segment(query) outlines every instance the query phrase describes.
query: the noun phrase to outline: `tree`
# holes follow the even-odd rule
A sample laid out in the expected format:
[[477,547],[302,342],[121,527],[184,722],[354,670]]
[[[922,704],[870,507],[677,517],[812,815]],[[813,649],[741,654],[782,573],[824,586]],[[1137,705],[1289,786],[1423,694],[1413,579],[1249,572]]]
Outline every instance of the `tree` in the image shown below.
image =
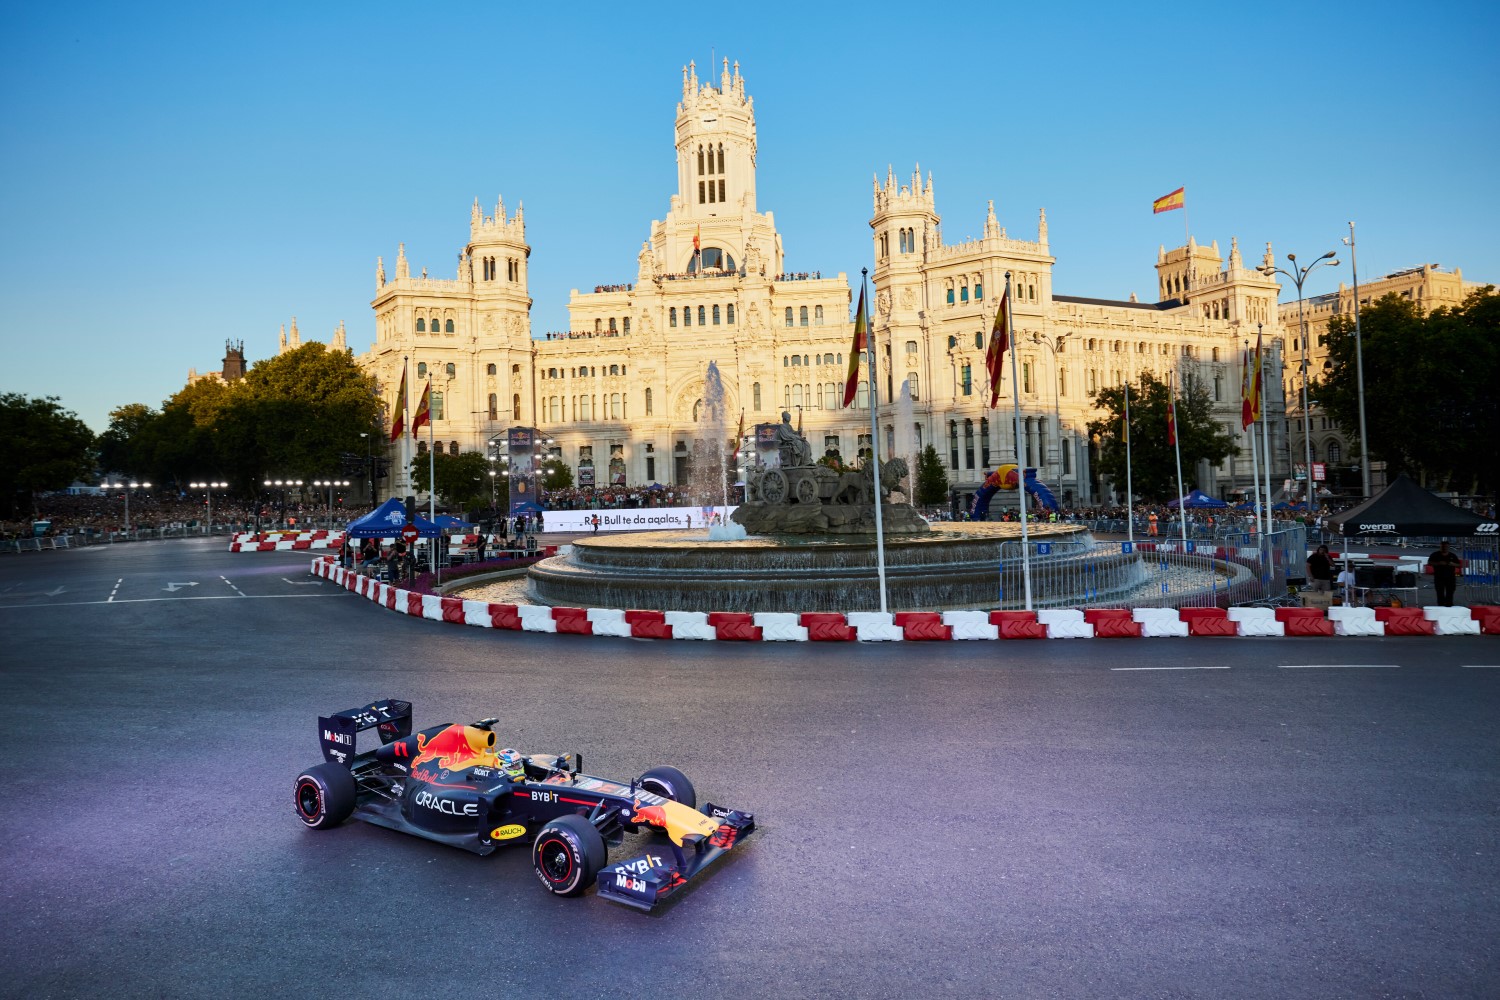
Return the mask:
[[0,509],[7,518],[22,512],[35,513],[34,493],[62,489],[90,473],[94,463],[95,434],[71,411],[64,410],[56,397],[33,398],[14,393],[0,394]]
[[155,430],[153,426],[161,417],[160,412],[143,403],[130,403],[109,412],[110,423],[108,429],[97,438],[99,463],[102,473],[151,474],[148,437],[154,441]]
[[571,468],[559,459],[549,457],[542,461],[540,478],[542,487],[549,491],[570,488],[574,486],[574,478]]
[[[1465,492],[1492,494],[1497,488],[1496,462],[1487,447],[1500,423],[1500,400],[1493,388],[1500,383],[1500,298],[1491,286],[1470,295],[1458,308],[1441,307],[1424,317],[1415,303],[1392,294],[1361,309],[1360,320],[1364,370],[1368,448],[1374,458],[1386,461],[1389,473],[1408,472],[1423,481]],[[1329,363],[1323,376],[1308,388],[1322,408],[1346,430],[1358,433],[1358,399],[1353,316],[1340,314],[1329,321]]]
[[[1165,500],[1177,497],[1176,454],[1167,437],[1168,384],[1145,372],[1130,392],[1130,438],[1131,480],[1136,493],[1149,499]],[[1195,471],[1200,460],[1216,466],[1236,450],[1232,435],[1213,419],[1208,390],[1200,384],[1179,393],[1174,411],[1181,456],[1184,493],[1197,485]],[[1124,412],[1124,386],[1104,388],[1092,394],[1095,405],[1107,415],[1088,424],[1089,436],[1100,443],[1099,471],[1121,486],[1126,482],[1126,447],[1121,432]]]
[[411,467],[414,487],[423,492],[429,491],[429,460],[435,474],[438,496],[451,508],[462,510],[481,505],[487,505],[491,494],[490,465],[482,452],[472,451],[455,456],[446,454],[418,455],[412,459]]
[[925,506],[945,504],[948,500],[950,487],[945,467],[934,446],[929,443],[920,454],[917,465],[915,493],[917,504]]

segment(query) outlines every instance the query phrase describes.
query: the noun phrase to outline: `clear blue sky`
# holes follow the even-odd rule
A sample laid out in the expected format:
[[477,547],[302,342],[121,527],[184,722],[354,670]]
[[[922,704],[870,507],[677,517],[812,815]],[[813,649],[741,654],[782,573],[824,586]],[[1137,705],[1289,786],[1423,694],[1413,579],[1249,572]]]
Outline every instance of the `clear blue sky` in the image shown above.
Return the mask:
[[[188,369],[217,370],[226,338],[243,339],[250,361],[275,353],[277,328],[295,314],[304,337],[326,341],[342,319],[357,353],[373,340],[374,261],[404,241],[414,270],[451,278],[473,200],[526,204],[535,331],[566,328],[568,289],[634,279],[636,253],[652,219],[664,217],[675,180],[672,123],[683,63],[696,58],[703,76],[712,51],[740,62],[759,117],[759,208],[774,211],[792,269],[851,273],[870,265],[871,174],[931,170],[948,241],[980,233],[987,198],[1012,234],[1034,235],[1038,206],[1048,210],[1056,292],[1100,297],[1153,296],[1156,246],[1182,242],[1182,212],[1152,216],[1151,199],[1185,184],[1193,235],[1257,259],[1266,241],[1309,257],[1336,247],[1349,219],[1358,221],[1362,277],[1434,261],[1476,279],[1500,281],[1497,145],[1500,141],[1499,6],[1493,3],[1245,5],[1050,4],[678,5],[665,8],[589,4],[201,4],[15,4],[0,35],[0,180],[0,390],[56,396],[98,430],[121,403],[159,403],[182,386]],[[1348,265],[1309,280],[1309,294],[1333,289]]]

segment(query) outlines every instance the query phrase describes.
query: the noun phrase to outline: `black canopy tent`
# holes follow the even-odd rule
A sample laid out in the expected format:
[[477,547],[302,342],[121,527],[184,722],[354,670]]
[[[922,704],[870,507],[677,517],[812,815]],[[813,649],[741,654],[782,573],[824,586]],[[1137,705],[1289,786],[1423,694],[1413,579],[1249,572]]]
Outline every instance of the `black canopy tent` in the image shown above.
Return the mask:
[[1446,502],[1402,474],[1392,481],[1385,490],[1364,503],[1329,517],[1327,522],[1338,529],[1343,536],[1382,534],[1401,536],[1493,537],[1496,533],[1495,525],[1477,515]]

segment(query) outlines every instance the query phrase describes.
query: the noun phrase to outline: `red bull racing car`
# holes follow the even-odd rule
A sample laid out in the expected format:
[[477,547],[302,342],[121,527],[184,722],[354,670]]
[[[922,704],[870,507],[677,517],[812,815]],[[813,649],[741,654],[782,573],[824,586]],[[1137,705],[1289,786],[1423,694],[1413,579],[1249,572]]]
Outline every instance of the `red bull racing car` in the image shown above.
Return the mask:
[[[626,783],[583,774],[581,755],[528,755],[496,747],[495,719],[437,726],[412,734],[412,703],[391,699],[318,719],[318,732],[325,762],[307,769],[295,779],[294,804],[299,819],[310,829],[328,829],[351,817],[485,855],[501,847],[530,842],[534,870],[543,887],[558,896],[578,896],[595,882],[601,897],[649,912],[756,829],[752,813],[705,804],[698,808],[693,784],[675,767],[656,767]],[[607,850],[642,829],[664,834],[667,842],[629,860],[608,864]],[[358,733],[376,729],[380,745],[358,752]]]

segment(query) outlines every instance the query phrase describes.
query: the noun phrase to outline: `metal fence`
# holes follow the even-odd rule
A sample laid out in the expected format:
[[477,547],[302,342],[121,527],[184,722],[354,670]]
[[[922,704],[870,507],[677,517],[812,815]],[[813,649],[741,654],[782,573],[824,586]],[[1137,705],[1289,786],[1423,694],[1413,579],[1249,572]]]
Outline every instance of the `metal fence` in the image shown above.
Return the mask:
[[248,525],[215,524],[211,532],[206,525],[182,525],[163,528],[139,529],[128,531],[80,531],[30,538],[0,540],[0,554],[13,554],[61,549],[71,549],[94,545],[175,538],[201,537],[211,535],[229,535],[251,529]]
[[1029,553],[1029,588],[1033,608],[1227,607],[1233,605],[1271,604],[1289,601],[1289,583],[1304,576],[1306,535],[1300,524],[1264,535],[1232,534],[1209,540],[1144,539],[1134,542],[1036,541],[1004,543],[997,584],[998,608],[1025,608],[1027,583],[1022,551]]

